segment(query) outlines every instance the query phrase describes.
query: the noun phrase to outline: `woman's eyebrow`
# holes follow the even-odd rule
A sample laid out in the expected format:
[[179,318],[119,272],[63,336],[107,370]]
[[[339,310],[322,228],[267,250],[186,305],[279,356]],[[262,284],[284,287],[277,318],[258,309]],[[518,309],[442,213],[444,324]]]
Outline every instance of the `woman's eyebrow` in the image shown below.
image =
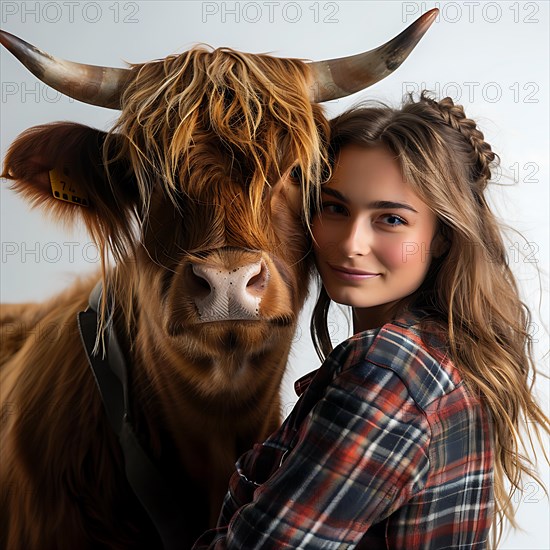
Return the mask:
[[[374,209],[404,209],[409,210],[413,212],[418,213],[418,211],[411,206],[405,203],[396,202],[392,201],[384,201],[374,201],[366,205],[367,208]],[[332,188],[322,187],[321,192],[332,196],[347,204],[351,202],[347,197],[338,191]]]
[[418,213],[418,211],[411,206],[405,203],[396,202],[390,201],[375,201],[368,204],[367,206],[372,209],[404,209],[409,210],[413,212]]

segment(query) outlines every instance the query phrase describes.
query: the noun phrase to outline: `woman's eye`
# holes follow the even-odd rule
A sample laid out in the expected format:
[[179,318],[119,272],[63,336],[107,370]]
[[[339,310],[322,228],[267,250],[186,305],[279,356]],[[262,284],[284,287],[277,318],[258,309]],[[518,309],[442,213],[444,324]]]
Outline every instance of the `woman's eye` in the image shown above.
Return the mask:
[[394,227],[402,225],[406,225],[407,222],[402,218],[398,216],[389,214],[381,216],[381,219],[383,219],[387,225],[394,226]]

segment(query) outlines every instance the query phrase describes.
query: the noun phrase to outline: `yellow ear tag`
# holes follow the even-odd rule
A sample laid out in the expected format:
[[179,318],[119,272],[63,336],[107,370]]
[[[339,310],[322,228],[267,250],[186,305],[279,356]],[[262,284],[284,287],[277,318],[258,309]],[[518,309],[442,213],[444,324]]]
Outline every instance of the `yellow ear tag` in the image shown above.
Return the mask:
[[88,207],[89,203],[88,195],[83,187],[78,185],[76,181],[71,178],[70,170],[65,165],[61,172],[55,168],[49,171],[49,175],[52,192],[57,199],[75,204]]

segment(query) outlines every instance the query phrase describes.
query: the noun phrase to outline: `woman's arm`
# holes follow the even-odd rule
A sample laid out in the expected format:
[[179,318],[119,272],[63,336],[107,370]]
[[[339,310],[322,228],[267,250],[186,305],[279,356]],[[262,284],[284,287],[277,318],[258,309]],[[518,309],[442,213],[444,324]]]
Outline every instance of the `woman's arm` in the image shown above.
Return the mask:
[[324,396],[315,406],[298,431],[295,444],[285,457],[281,467],[264,483],[255,489],[252,501],[238,509],[227,526],[205,533],[195,545],[195,549],[220,549],[341,548],[340,544],[356,544],[371,525],[385,518],[423,487],[428,471],[429,426],[423,414],[414,403],[401,379],[391,370],[364,361],[353,366],[344,364],[340,374],[333,380]]

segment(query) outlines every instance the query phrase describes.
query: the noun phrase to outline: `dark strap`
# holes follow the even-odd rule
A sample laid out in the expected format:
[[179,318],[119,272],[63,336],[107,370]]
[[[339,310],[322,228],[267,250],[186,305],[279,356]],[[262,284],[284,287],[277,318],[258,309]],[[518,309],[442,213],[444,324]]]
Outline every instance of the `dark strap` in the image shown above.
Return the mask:
[[142,448],[130,422],[128,400],[127,370],[122,352],[116,338],[112,322],[108,322],[105,332],[105,346],[108,354],[94,354],[94,347],[96,342],[98,317],[96,313],[101,296],[101,282],[90,294],[90,305],[85,311],[78,313],[78,325],[82,341],[95,381],[100,393],[109,423],[118,437],[124,456],[126,476],[131,487],[154,524],[162,540],[165,550],[181,550],[186,539],[185,526],[187,516],[179,504],[178,495],[173,487],[169,485]]

